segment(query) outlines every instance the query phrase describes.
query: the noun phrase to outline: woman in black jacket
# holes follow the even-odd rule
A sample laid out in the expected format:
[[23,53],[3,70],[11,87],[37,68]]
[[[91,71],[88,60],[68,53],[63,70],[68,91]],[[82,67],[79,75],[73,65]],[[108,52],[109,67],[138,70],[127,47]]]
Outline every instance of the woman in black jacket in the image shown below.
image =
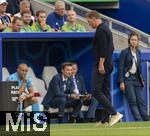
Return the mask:
[[129,35],[128,41],[129,45],[129,47],[123,50],[122,51],[120,56],[119,67],[119,78],[120,88],[125,94],[130,107],[130,109],[135,121],[148,121],[149,119],[149,118],[146,111],[146,106],[144,102],[143,91],[144,83],[141,72],[141,52],[138,47],[139,39],[139,37],[137,33],[133,32]]

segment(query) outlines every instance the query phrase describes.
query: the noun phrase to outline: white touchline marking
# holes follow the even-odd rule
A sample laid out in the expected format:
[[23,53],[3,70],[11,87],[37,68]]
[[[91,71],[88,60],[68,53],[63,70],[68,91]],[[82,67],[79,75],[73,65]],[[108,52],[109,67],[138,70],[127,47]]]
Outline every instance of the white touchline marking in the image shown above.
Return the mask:
[[80,130],[87,131],[95,130],[102,129],[100,130],[106,129],[104,130],[108,129],[106,130],[110,129],[114,129],[112,130],[117,129],[115,130],[121,129],[119,130],[127,129],[131,129],[129,130],[134,129],[145,129],[149,128],[150,130],[150,126],[146,126],[148,127],[117,127],[119,128],[115,127],[102,127],[104,128],[100,127],[96,127],[91,129],[92,128],[82,129],[77,129],[79,128],[73,129],[54,129],[56,130],[50,129],[50,133],[51,132],[66,131],[64,132],[69,131],[67,132],[71,131],[75,131],[73,130],[78,131],[82,131]]

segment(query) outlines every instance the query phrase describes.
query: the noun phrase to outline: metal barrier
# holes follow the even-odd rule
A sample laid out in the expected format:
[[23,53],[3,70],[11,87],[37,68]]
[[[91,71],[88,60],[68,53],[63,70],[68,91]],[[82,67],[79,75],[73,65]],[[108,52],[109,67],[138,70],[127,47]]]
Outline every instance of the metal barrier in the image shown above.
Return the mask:
[[[146,48],[150,48],[150,35],[147,34],[129,25],[124,23],[111,18],[102,14],[100,14],[104,22],[108,24],[109,28],[113,31],[113,33],[117,34],[119,36],[123,37],[127,39],[128,38],[128,34],[132,31],[136,31],[138,34],[139,32],[140,38],[141,36],[140,41],[140,46]],[[85,16],[88,11],[90,11],[90,9],[88,9],[79,5],[78,5],[74,3],[72,3],[66,0],[64,0],[64,1],[66,5],[66,9],[72,9],[76,11],[78,16],[79,16],[80,20],[81,20],[85,23],[87,23],[85,17]],[[49,6],[50,9],[54,4],[54,2],[52,2],[48,4],[46,4],[42,2],[39,0],[30,0],[36,2],[40,4],[44,4],[44,6]]]

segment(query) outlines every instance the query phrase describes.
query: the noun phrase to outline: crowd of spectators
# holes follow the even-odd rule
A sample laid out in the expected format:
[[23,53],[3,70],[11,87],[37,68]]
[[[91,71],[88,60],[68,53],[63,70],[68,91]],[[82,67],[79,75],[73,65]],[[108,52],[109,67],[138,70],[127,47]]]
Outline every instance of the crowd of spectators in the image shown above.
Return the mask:
[[[77,16],[75,11],[73,10],[66,11],[65,4],[63,1],[59,0],[55,2],[55,7],[54,11],[53,11],[47,15],[46,11],[42,9],[37,11],[36,12],[34,16],[30,0],[11,0],[13,1],[5,0],[0,0],[0,31],[3,32],[62,32],[60,31],[67,32],[84,32],[86,31],[85,27],[78,23],[77,22]],[[15,7],[16,8],[11,8],[14,11],[10,10],[10,7],[11,6]],[[18,20],[20,21],[18,26]]]

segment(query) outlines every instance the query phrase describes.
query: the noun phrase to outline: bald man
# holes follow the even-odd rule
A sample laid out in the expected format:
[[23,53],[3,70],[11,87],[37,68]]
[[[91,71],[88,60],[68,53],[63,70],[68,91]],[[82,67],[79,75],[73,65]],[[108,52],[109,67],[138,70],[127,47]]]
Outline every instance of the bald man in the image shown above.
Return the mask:
[[33,109],[33,108],[36,104],[38,101],[38,100],[35,96],[34,98],[33,82],[31,78],[27,73],[28,73],[28,68],[27,64],[23,63],[22,63],[18,65],[17,72],[16,72],[9,76],[7,80],[10,81],[18,81],[19,87],[19,100],[20,102],[24,101],[24,107],[26,107],[30,105],[33,105],[32,108],[34,111],[38,111],[39,109],[38,110],[36,106],[36,109]]
[[67,13],[67,22],[63,25],[61,30],[64,32],[85,32],[86,31],[85,27],[77,22],[77,15],[75,11],[73,10],[68,10]]

